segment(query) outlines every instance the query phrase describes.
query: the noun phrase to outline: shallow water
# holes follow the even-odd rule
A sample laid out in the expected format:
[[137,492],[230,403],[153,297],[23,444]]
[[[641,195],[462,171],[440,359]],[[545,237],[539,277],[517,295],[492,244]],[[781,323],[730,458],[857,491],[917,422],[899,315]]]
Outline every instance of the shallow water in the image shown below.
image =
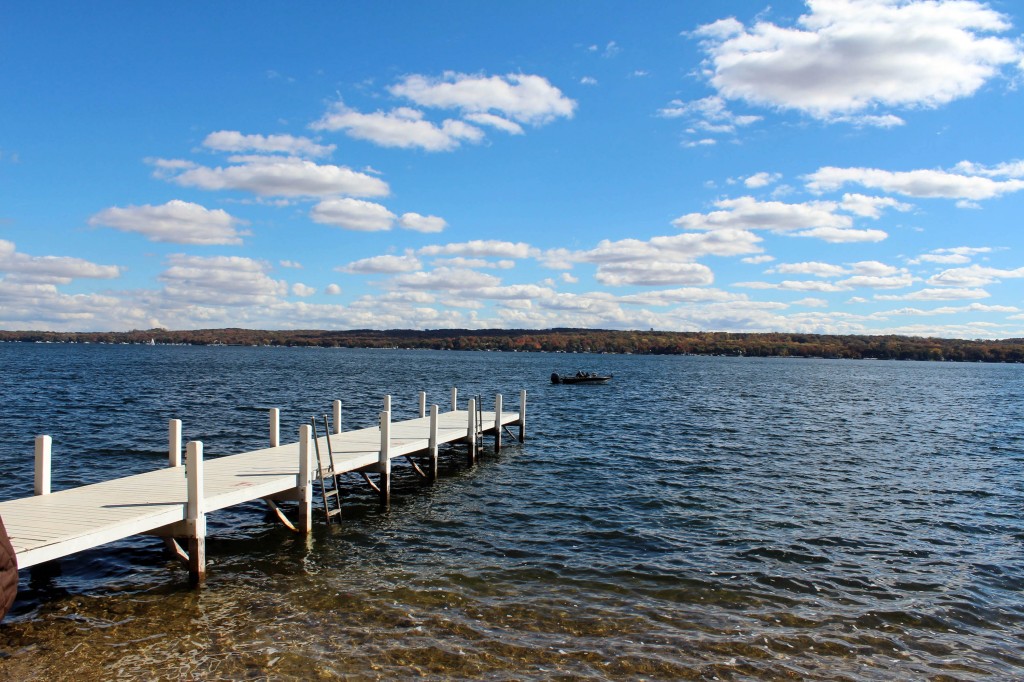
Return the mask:
[[[445,407],[452,384],[463,396],[504,392],[507,409],[515,409],[519,388],[529,390],[527,440],[468,468],[460,448],[445,453],[441,481],[422,486],[406,466],[396,466],[396,498],[385,512],[355,477],[346,490],[345,525],[300,538],[268,520],[261,505],[251,504],[210,515],[208,583],[196,592],[156,539],[138,538],[64,560],[48,571],[23,571],[18,605],[0,628],[0,676],[9,679],[592,679],[1000,679],[1024,677],[1024,367],[1004,365],[458,352],[0,344],[0,462],[10,474],[0,493],[4,500],[32,493],[32,436],[54,436],[54,489],[164,466],[167,418],[182,418],[186,439],[203,440],[208,457],[261,447],[266,439],[266,407],[281,407],[283,435],[340,397],[346,429],[374,424],[382,393],[391,392],[396,420],[415,416],[419,389]],[[580,368],[615,373],[607,386],[553,386],[547,376]]]

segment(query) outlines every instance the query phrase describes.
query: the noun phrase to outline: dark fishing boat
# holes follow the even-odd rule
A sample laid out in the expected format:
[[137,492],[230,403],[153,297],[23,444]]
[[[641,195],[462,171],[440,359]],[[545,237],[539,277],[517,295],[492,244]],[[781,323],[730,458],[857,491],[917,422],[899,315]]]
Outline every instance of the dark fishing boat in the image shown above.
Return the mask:
[[551,380],[553,384],[604,384],[611,380],[613,375],[604,375],[588,372],[579,371],[574,375],[560,375],[556,372],[551,374]]

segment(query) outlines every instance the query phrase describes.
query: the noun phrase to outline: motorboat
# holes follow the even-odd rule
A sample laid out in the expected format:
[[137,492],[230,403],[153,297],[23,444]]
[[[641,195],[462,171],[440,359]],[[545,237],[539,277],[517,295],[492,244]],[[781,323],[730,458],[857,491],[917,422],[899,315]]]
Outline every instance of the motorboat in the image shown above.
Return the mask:
[[556,372],[551,374],[551,382],[554,384],[607,384],[613,377],[613,375],[605,375],[589,372],[578,371],[576,374],[561,375]]

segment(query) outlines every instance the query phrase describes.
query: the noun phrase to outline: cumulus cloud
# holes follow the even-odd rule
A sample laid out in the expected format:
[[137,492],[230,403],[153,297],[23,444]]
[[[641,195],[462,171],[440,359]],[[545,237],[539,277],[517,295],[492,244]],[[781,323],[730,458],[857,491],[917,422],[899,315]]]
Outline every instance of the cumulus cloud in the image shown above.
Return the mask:
[[351,137],[369,141],[384,147],[418,148],[428,151],[449,151],[458,147],[464,142],[477,143],[485,137],[480,128],[456,119],[446,119],[439,125],[425,119],[422,111],[406,107],[396,108],[389,112],[362,113],[337,101],[329,112],[310,126],[315,130],[342,131]]
[[989,293],[983,289],[977,288],[928,288],[909,293],[900,295],[886,295],[878,294],[874,296],[875,300],[887,301],[904,300],[951,300],[980,299],[990,297]]
[[767,270],[766,273],[771,274],[802,274],[825,278],[835,277],[848,274],[848,270],[844,266],[811,261],[813,262],[781,263]]
[[308,138],[282,134],[275,135],[243,134],[237,131],[222,130],[211,133],[204,139],[203,146],[214,150],[232,153],[243,153],[250,152],[286,154],[290,156],[317,157],[330,155],[335,149],[335,145],[321,145]]
[[988,199],[1024,189],[1024,180],[997,181],[986,177],[965,175],[927,169],[899,172],[857,167],[850,168],[824,167],[806,177],[808,190],[819,192],[835,190],[847,184],[858,184],[869,188],[921,198],[942,198],[979,200]]
[[42,285],[67,284],[76,279],[112,279],[121,276],[121,267],[111,265],[101,265],[79,258],[59,256],[33,256],[18,252],[15,243],[0,239],[0,272],[8,274],[7,281],[9,285],[15,282]]
[[508,74],[504,76],[486,76],[447,72],[440,79],[416,74],[407,76],[388,89],[391,94],[407,98],[420,106],[460,110],[466,115],[486,113],[497,113],[504,119],[536,126],[548,123],[558,118],[572,118],[576,105],[575,101],[564,96],[562,92],[542,76],[523,74]]
[[526,243],[495,240],[472,240],[467,242],[453,243],[442,245],[431,245],[420,248],[417,253],[421,255],[432,256],[444,255],[489,258],[503,258],[520,259],[529,257],[535,254],[536,250]]
[[770,173],[762,171],[748,177],[744,179],[744,184],[749,188],[755,189],[767,186],[776,182],[781,178],[781,174],[777,173]]
[[311,296],[317,292],[316,288],[300,283],[294,283],[291,288],[292,293],[296,296],[301,297],[306,297]]
[[848,193],[843,195],[841,205],[844,210],[859,216],[876,219],[880,217],[884,209],[888,208],[903,212],[911,210],[913,206],[901,202],[891,197],[879,197]]
[[366,258],[355,261],[337,269],[340,271],[355,274],[392,274],[412,272],[419,270],[422,266],[421,262],[414,256],[406,254],[401,256],[393,255],[384,255]]
[[208,304],[223,306],[268,305],[288,294],[287,282],[270,279],[268,275],[270,264],[245,257],[202,257],[175,253],[168,258],[169,267],[159,276],[165,284],[164,293],[167,298],[181,304]]
[[342,294],[342,289],[339,285],[335,283],[331,283],[325,287],[324,293],[333,296]]
[[492,275],[472,270],[453,268],[438,268],[429,272],[418,272],[397,276],[390,281],[389,285],[395,288],[431,291],[456,291],[495,286],[500,285],[500,279]]
[[854,223],[850,217],[836,213],[838,206],[835,202],[812,202],[793,204],[775,201],[763,202],[749,196],[732,199],[726,199],[715,202],[715,206],[723,210],[706,213],[692,213],[679,217],[671,223],[678,228],[696,230],[714,230],[726,228],[748,230],[762,229],[777,232],[818,228],[849,228]]
[[[733,134],[740,128],[748,126],[762,119],[759,115],[739,115],[730,110],[722,97],[712,96],[688,102],[681,100],[674,100],[666,107],[657,111],[658,116],[671,119],[682,118],[692,127],[686,131],[691,134]],[[702,146],[716,144],[716,139],[707,137],[688,142],[686,146]]]
[[103,225],[127,232],[134,232],[147,236],[151,241],[181,244],[216,245],[237,245],[242,243],[242,236],[248,234],[237,229],[244,221],[234,217],[220,209],[210,210],[198,204],[177,200],[173,200],[158,206],[149,205],[107,208],[89,218],[89,225]]
[[889,235],[885,231],[874,229],[845,229],[830,227],[821,227],[795,233],[795,236],[814,238],[831,243],[879,242],[886,239]]
[[975,264],[967,267],[948,269],[929,278],[927,284],[934,286],[963,287],[980,287],[999,282],[1005,279],[1013,279],[1024,278],[1024,267],[1010,270],[986,267]]
[[908,261],[909,264],[918,264],[926,262],[941,264],[965,264],[970,262],[974,255],[989,253],[993,250],[991,247],[954,247],[952,248],[943,248],[935,249],[914,259]]
[[749,27],[731,18],[700,27],[694,33],[706,51],[705,75],[721,97],[770,107],[797,110],[822,120],[849,120],[890,125],[895,121],[884,115],[878,119],[872,110],[882,107],[895,108],[936,107],[973,94],[1006,66],[1020,62],[1024,54],[1016,41],[994,35],[1010,30],[1009,20],[983,3],[965,0],[807,0],[809,12],[798,18],[795,26],[782,26],[761,20]]
[[712,284],[714,280],[713,272],[706,265],[690,262],[642,261],[606,263],[599,265],[595,276],[598,282],[611,286],[640,285],[648,286],[677,285],[699,286]]
[[311,217],[316,223],[332,225],[356,231],[384,231],[390,229],[396,217],[385,207],[377,203],[349,198],[327,199],[318,203],[310,212]]
[[153,161],[156,177],[170,180],[180,185],[210,190],[244,190],[263,196],[298,197],[324,197],[338,195],[369,197],[380,197],[389,195],[388,184],[376,177],[334,165],[319,165],[311,161],[292,157],[239,157],[234,165],[212,168],[185,162],[179,164],[162,160]]
[[447,225],[446,221],[442,218],[435,216],[424,216],[417,213],[408,212],[399,217],[398,224],[403,228],[424,233],[438,233],[444,230]]

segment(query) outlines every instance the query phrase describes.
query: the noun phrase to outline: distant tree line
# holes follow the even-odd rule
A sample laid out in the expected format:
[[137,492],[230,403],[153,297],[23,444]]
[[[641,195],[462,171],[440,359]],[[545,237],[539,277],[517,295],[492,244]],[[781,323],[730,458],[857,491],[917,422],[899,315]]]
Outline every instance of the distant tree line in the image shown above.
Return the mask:
[[679,355],[683,354],[770,357],[794,357],[981,362],[1024,362],[1024,339],[968,340],[901,336],[825,335],[790,333],[658,332],[573,329],[521,330],[358,330],[336,331],[314,330],[256,330],[229,328],[217,329],[169,331],[165,329],[135,330],[128,332],[84,332],[0,331],[0,341],[25,342],[100,343],[216,345],[346,347],[359,348],[411,348],[445,350],[535,351]]

